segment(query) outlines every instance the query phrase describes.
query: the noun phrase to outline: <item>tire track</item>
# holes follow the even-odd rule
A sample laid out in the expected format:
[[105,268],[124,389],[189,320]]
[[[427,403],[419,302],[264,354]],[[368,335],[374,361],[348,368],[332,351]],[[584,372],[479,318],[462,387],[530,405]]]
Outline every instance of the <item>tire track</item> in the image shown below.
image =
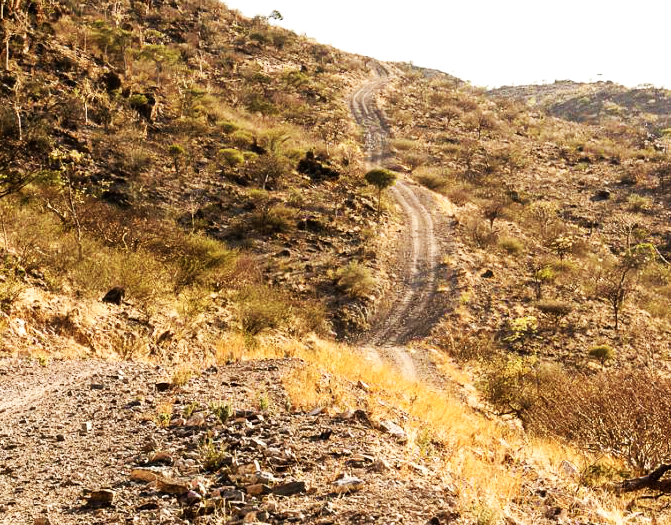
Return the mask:
[[[376,357],[382,356],[391,361],[409,378],[417,375],[416,367],[426,371],[431,367],[428,357],[410,353],[406,346],[410,341],[429,335],[431,329],[449,307],[448,302],[444,295],[437,292],[442,267],[440,261],[441,248],[447,244],[447,232],[449,228],[439,213],[432,213],[437,207],[431,192],[404,180],[398,180],[390,191],[402,211],[406,227],[400,240],[398,253],[399,281],[395,284],[394,291],[372,321],[370,330],[362,336],[362,342],[368,346],[368,351]],[[387,143],[389,128],[375,101],[375,93],[384,88],[390,78],[390,72],[379,63],[372,63],[371,68],[375,76],[356,91],[350,99],[350,109],[357,123],[362,126],[367,166],[383,165],[391,156]]]

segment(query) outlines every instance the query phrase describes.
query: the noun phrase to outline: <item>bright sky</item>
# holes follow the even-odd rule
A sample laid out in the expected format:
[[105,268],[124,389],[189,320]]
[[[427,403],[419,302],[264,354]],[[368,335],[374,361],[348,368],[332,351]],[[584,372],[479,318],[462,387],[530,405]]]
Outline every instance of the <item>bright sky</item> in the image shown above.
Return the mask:
[[646,82],[671,89],[671,40],[667,29],[671,19],[671,3],[667,0],[433,0],[388,1],[340,0],[330,2],[314,0],[225,0],[225,4],[249,16],[269,14],[276,9],[285,17],[280,25],[344,50],[388,61],[410,61],[419,66],[439,69],[480,86],[496,87],[501,85],[552,82],[557,79],[581,81],[611,80],[632,87]]

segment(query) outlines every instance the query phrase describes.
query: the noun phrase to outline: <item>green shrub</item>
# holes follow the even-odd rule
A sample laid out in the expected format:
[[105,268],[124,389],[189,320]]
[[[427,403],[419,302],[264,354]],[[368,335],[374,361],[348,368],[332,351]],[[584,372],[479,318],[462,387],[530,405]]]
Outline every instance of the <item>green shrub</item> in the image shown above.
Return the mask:
[[196,284],[208,286],[219,287],[223,285],[228,270],[232,268],[237,254],[230,250],[221,242],[200,234],[191,234],[180,238],[181,244],[176,247],[177,272],[175,278],[175,286],[179,288]]
[[611,346],[606,344],[601,344],[603,345],[598,345],[591,348],[588,353],[589,356],[600,361],[602,365],[611,360],[615,357],[615,352]]
[[258,211],[252,215],[251,224],[258,231],[265,234],[288,232],[295,226],[296,220],[296,210],[287,207],[282,205],[278,205],[269,208],[265,211]]
[[650,199],[644,197],[636,194],[633,194],[628,197],[627,202],[629,211],[636,213],[644,212],[650,209],[651,205]]
[[243,155],[239,150],[232,148],[225,148],[219,150],[218,154],[220,159],[230,168],[234,168],[244,163],[245,159]]
[[255,336],[266,330],[279,329],[286,325],[291,315],[291,307],[275,290],[263,285],[250,285],[244,287],[236,294],[235,299],[238,309],[238,319],[241,332],[247,336]]
[[0,311],[7,313],[11,312],[12,305],[17,301],[25,286],[23,282],[16,275],[15,271],[11,270],[4,275],[0,275],[0,302]]
[[534,402],[533,391],[528,386],[533,383],[529,379],[534,376],[534,368],[536,364],[536,359],[532,357],[508,356],[499,358],[488,363],[477,384],[478,389],[483,393],[487,401],[502,412],[509,413],[514,413],[520,416],[532,407]]
[[220,121],[216,124],[221,128],[222,132],[228,135],[235,132],[239,130],[239,126],[237,123],[230,121]]
[[433,191],[441,192],[445,191],[448,181],[447,177],[435,170],[423,168],[417,170],[413,175],[416,181],[422,185]]
[[242,149],[247,149],[252,146],[254,142],[254,138],[253,134],[248,131],[244,130],[238,130],[233,132],[230,136],[230,138],[234,145]]
[[370,295],[373,291],[375,286],[375,282],[371,274],[369,269],[356,262],[352,262],[347,266],[336,271],[336,283],[350,298],[361,298]]
[[224,426],[228,420],[233,412],[231,405],[222,401],[214,402],[209,405],[211,411],[218,419]]
[[499,247],[500,247],[510,255],[518,255],[523,251],[524,247],[521,241],[515,238],[511,237],[504,236],[499,238],[498,243]]

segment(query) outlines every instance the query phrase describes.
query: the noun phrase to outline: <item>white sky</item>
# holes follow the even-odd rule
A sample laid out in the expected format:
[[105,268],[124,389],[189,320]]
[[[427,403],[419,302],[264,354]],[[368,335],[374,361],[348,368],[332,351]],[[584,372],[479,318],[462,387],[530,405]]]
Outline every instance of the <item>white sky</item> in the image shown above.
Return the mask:
[[276,9],[285,17],[280,25],[344,50],[390,61],[412,61],[415,65],[439,69],[480,86],[496,87],[501,85],[552,82],[556,79],[583,81],[611,80],[632,87],[645,82],[671,89],[671,0],[455,0],[433,1],[423,0],[387,1],[345,0],[225,0],[225,4],[248,16],[265,15]]

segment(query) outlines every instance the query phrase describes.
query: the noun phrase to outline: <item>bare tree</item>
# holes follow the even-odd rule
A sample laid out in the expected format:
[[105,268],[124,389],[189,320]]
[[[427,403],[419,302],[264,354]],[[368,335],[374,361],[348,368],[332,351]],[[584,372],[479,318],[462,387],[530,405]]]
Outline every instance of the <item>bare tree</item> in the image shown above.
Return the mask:
[[603,268],[597,274],[595,291],[597,296],[605,300],[610,306],[613,312],[615,331],[619,326],[620,314],[626,300],[635,287],[638,271],[657,257],[654,245],[647,243],[640,243],[628,249],[615,264]]

